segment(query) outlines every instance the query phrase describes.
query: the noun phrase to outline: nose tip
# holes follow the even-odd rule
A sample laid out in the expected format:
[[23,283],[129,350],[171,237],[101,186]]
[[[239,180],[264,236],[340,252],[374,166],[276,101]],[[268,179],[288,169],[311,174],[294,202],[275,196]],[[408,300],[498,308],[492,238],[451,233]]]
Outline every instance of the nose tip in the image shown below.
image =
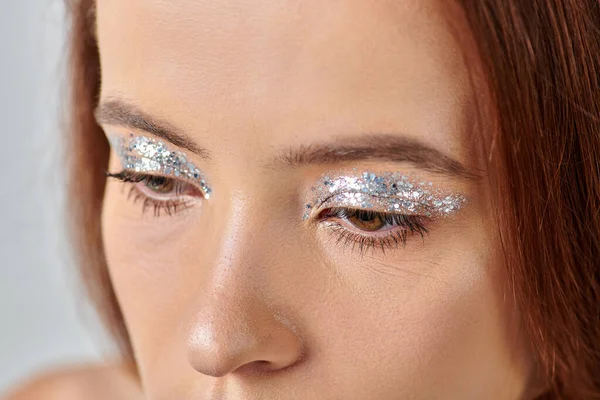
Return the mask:
[[197,320],[196,324],[191,329],[188,342],[188,356],[190,364],[195,370],[202,374],[215,377],[221,377],[231,373],[260,373],[281,370],[297,363],[302,358],[302,343],[295,330],[285,319],[277,316],[264,314],[259,316],[232,314],[213,316]]

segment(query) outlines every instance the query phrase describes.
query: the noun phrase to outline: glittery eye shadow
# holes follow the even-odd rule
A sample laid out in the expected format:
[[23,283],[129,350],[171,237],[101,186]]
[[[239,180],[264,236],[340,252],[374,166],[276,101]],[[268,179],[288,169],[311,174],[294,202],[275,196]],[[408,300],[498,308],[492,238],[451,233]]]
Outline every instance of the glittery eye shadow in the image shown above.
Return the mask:
[[141,136],[137,136],[130,134],[128,138],[118,135],[109,136],[109,141],[119,158],[124,169],[142,173],[158,173],[164,175],[187,180],[196,185],[201,189],[206,200],[211,196],[212,191],[201,171],[193,164],[183,152],[175,150],[171,148],[163,142],[149,137]]
[[315,210],[322,209],[326,207],[345,207],[361,209],[372,209],[383,212],[393,212],[412,215],[423,215],[429,217],[441,217],[449,215],[459,210],[467,200],[463,195],[447,193],[434,187],[433,183],[420,180],[415,175],[392,172],[377,173],[371,172],[360,172],[355,169],[348,173],[341,172],[322,176],[312,190],[312,200],[306,204],[303,219],[307,220]]

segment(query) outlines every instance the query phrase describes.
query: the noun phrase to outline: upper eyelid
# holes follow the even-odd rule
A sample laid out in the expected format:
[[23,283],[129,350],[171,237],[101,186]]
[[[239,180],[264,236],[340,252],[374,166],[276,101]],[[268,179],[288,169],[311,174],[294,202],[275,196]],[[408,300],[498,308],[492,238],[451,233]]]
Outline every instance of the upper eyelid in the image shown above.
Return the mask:
[[175,149],[161,141],[156,139],[144,136],[138,136],[131,134],[126,138],[121,135],[108,135],[109,141],[119,158],[124,169],[151,174],[154,173],[162,176],[184,180],[196,185],[202,192],[205,198],[208,199],[212,193],[212,189],[204,175],[196,165],[191,161],[185,153]]
[[[156,177],[168,179],[173,181],[177,184],[188,185],[195,188],[201,192],[201,190],[193,183],[185,179],[181,179],[175,178],[171,176],[167,176],[159,174],[154,174],[142,173],[128,170],[124,169],[122,173],[117,174],[113,174],[108,172],[105,174],[109,177],[113,177],[129,183],[136,184],[144,183],[145,180],[150,177]],[[117,176],[119,175],[125,173],[132,175],[138,175],[131,179],[127,176],[123,177]],[[180,193],[176,193],[177,197],[185,197],[189,195]]]
[[395,199],[402,199],[401,197],[387,196],[381,196],[356,192],[339,192],[334,194],[333,194],[314,206],[308,211],[312,214],[327,208],[343,208],[351,210],[358,210],[371,211],[386,215],[395,215],[399,214],[412,215],[418,215],[418,213],[410,211],[400,206],[396,209],[392,210],[386,210],[373,206],[371,202],[367,205],[361,204],[348,204],[348,202],[342,201],[336,202],[334,198],[341,195],[348,194],[358,194],[362,197],[369,197],[375,200],[388,199],[386,200]]
[[377,174],[365,171],[361,173],[355,168],[350,173],[342,171],[333,175],[323,175],[313,187],[313,200],[305,205],[304,220],[308,220],[312,214],[326,205],[363,209],[373,209],[395,213],[422,214],[428,217],[435,216],[444,216],[459,210],[467,200],[463,195],[446,193],[434,187],[432,182],[423,181],[417,177],[396,172],[385,172]]

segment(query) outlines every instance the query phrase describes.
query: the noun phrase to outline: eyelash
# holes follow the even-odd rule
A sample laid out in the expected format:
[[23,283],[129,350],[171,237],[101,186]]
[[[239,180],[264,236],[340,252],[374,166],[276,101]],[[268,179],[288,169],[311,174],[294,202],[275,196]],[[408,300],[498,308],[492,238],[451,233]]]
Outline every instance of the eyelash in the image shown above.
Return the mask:
[[[384,254],[386,249],[397,249],[401,244],[404,248],[409,237],[416,234],[420,235],[423,240],[429,231],[426,225],[428,218],[424,216],[390,213],[367,210],[338,207],[334,207],[325,210],[318,215],[322,222],[326,222],[329,229],[337,236],[336,244],[342,244],[346,246],[351,246],[352,250],[358,249],[362,255],[369,250],[381,250]],[[393,226],[383,235],[370,235],[357,232],[346,227],[341,223],[336,221],[348,221],[348,218],[357,217],[361,216],[369,218],[379,218],[388,225]]]
[[[378,249],[385,253],[385,249],[397,249],[401,244],[404,248],[409,237],[418,234],[423,239],[429,233],[426,224],[428,218],[423,216],[391,213],[341,207],[331,207],[321,212],[317,218],[318,222],[324,222],[331,232],[337,236],[336,243],[351,246],[352,250],[358,249],[362,254],[369,250],[374,250]],[[191,195],[184,193],[191,189],[201,196],[201,192],[191,184],[177,179],[125,170],[115,174],[106,172],[107,177],[116,179],[125,183],[133,183],[127,196],[135,203],[142,200],[142,215],[151,207],[156,218],[163,212],[170,216],[191,206]],[[348,221],[351,218],[376,219],[388,226],[392,226],[382,235],[364,234],[356,231],[368,232],[357,227],[353,223]],[[153,183],[156,184],[155,180],[162,180],[162,185],[173,185],[173,191],[168,194],[176,199],[156,199],[143,192],[137,184],[142,183],[147,187]],[[354,229],[344,226],[339,220],[355,227]],[[378,229],[372,233],[382,233]]]
[[[115,174],[106,172],[107,177],[116,179],[125,183],[133,183],[128,194],[128,199],[132,199],[134,204],[141,200],[142,202],[142,215],[151,207],[155,217],[159,217],[163,211],[170,216],[174,214],[190,207],[192,202],[189,198],[196,194],[184,194],[189,190],[196,192],[201,197],[200,191],[190,184],[186,182],[172,178],[161,176],[139,173],[127,170],[124,170]],[[153,190],[149,187],[152,183],[156,184],[155,180],[162,180],[162,185],[173,185],[173,191],[167,195],[174,197],[176,199],[160,199],[154,198],[142,191],[137,184],[142,182],[150,191]],[[156,196],[161,196],[157,192]]]

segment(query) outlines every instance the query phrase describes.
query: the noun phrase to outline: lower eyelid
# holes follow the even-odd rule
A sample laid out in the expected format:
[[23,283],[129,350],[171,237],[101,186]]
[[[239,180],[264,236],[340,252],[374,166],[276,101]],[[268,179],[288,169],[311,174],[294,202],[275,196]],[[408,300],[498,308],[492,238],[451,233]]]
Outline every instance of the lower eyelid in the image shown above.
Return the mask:
[[138,182],[134,183],[135,189],[139,191],[146,196],[151,198],[155,198],[159,200],[165,199],[170,199],[176,197],[178,197],[173,194],[162,194],[162,195],[153,191],[147,187],[146,183],[143,180],[142,182]]
[[126,199],[137,206],[141,206],[143,214],[150,209],[153,210],[154,216],[158,217],[166,214],[172,216],[178,213],[193,207],[198,201],[198,199],[187,196],[187,198],[164,198],[160,199],[152,197],[141,191],[137,185],[131,185]]
[[[160,197],[170,198],[191,197],[202,196],[202,192],[196,187],[194,185],[187,182],[174,180],[174,185],[179,185],[183,186],[183,190],[180,190],[177,194],[177,192],[161,194],[148,188],[147,184],[143,180],[134,184],[141,190],[149,195],[149,197],[153,197],[162,198]],[[175,178],[164,177],[171,180]]]
[[335,222],[331,222],[329,225],[323,226],[323,230],[329,231],[325,234],[334,240],[332,244],[341,246],[348,249],[353,252],[356,251],[362,254],[368,251],[378,251],[385,255],[389,249],[394,251],[405,247],[408,243],[412,236],[424,236],[410,230],[400,229],[394,229],[383,234],[373,235],[348,229]]
[[366,236],[378,236],[383,237],[387,235],[396,230],[405,230],[407,229],[400,226],[393,226],[384,230],[370,231],[361,230],[358,228],[354,227],[349,223],[344,223],[344,219],[334,218],[329,219],[322,221],[330,226],[334,225],[352,232],[358,234]]
[[178,194],[174,193],[166,194],[160,194],[151,190],[143,182],[134,183],[135,189],[141,194],[155,201],[160,202],[172,201],[179,202],[186,202],[197,201],[199,198],[199,196],[189,195],[191,194]]

